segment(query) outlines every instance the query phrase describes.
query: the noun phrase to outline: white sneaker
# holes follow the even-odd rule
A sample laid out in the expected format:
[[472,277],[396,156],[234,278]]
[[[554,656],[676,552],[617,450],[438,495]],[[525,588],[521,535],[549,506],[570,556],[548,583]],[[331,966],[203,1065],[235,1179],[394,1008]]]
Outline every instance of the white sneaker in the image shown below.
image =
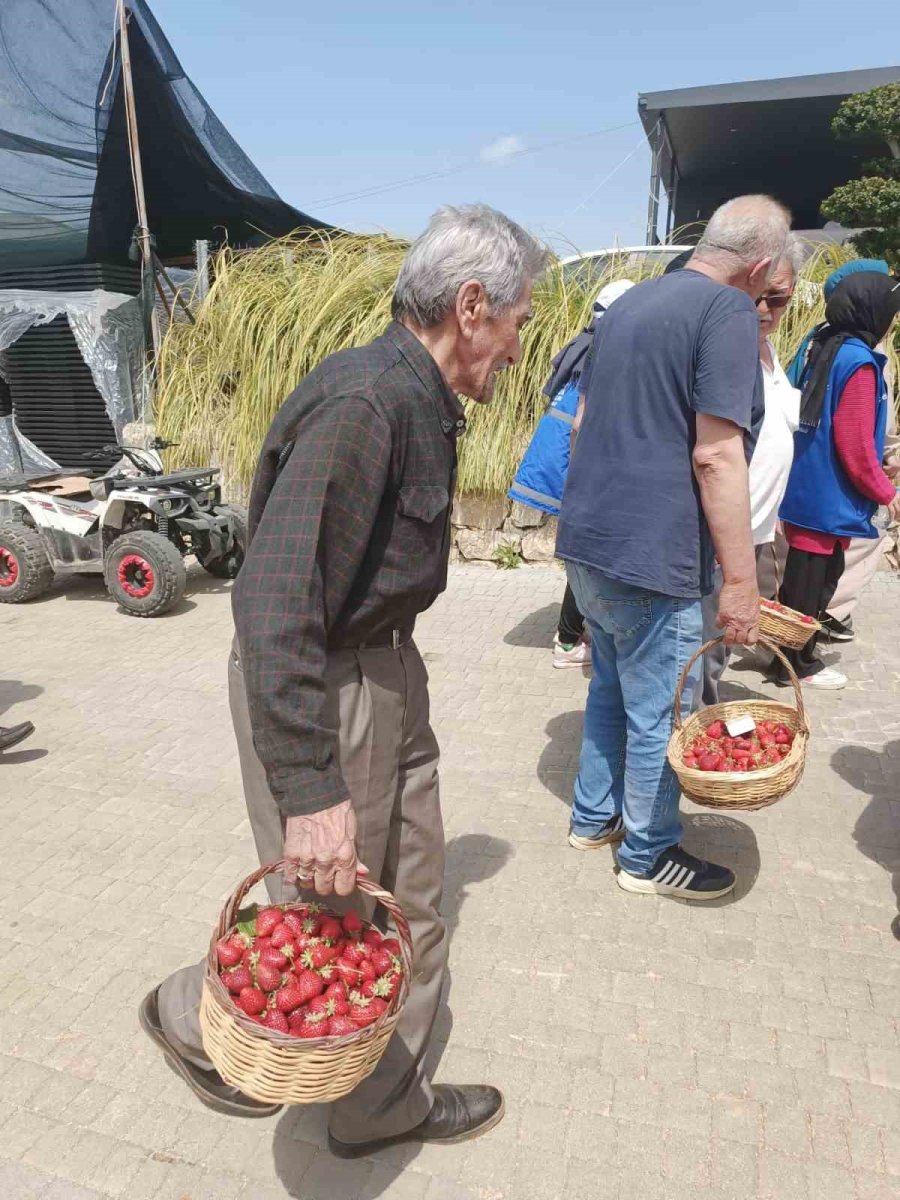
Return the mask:
[[591,665],[591,646],[589,640],[581,640],[567,650],[559,641],[558,634],[554,634],[552,666],[557,669],[580,668]]
[[827,667],[812,675],[800,678],[801,684],[805,687],[826,690],[841,690],[848,684],[848,677],[834,668]]

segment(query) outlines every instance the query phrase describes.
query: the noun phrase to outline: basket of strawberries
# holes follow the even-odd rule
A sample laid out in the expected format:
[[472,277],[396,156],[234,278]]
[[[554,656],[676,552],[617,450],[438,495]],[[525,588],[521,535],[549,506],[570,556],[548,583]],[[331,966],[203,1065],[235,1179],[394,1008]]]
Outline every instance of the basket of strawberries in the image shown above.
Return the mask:
[[769,649],[786,665],[795,694],[796,706],[768,700],[733,701],[704,708],[684,719],[681,714],[681,696],[691,669],[698,658],[722,638],[706,642],[685,666],[676,691],[673,732],[667,750],[669,762],[678,777],[683,794],[699,805],[719,809],[751,810],[765,808],[789,794],[802,779],[808,745],[809,731],[799,682],[792,668],[776,645],[760,637],[760,644]]
[[374,1070],[395,1028],[408,995],[412,966],[412,946],[409,925],[392,895],[363,876],[356,885],[391,914],[398,937],[387,937],[353,911],[339,914],[314,903],[297,902],[240,909],[249,891],[268,875],[280,872],[290,864],[282,859],[259,869],[240,884],[222,911],[210,945],[200,1008],[204,1050],[224,1080],[256,1100],[273,1103],[300,1104],[333,1101],[347,1094]]
[[759,627],[761,635],[771,642],[783,647],[794,649],[801,649],[813,635],[821,629],[821,624],[813,617],[799,612],[772,600],[760,598]]

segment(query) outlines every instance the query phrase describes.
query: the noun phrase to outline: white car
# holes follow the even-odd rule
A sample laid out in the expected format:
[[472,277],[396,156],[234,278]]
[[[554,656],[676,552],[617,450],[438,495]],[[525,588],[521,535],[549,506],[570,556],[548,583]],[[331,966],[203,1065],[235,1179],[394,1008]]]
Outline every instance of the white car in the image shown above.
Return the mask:
[[576,280],[588,289],[601,284],[607,278],[613,275],[620,277],[630,272],[645,277],[656,269],[664,269],[667,264],[686,251],[691,251],[694,247],[684,244],[661,244],[650,246],[618,246],[571,256],[561,259],[561,268],[566,282]]

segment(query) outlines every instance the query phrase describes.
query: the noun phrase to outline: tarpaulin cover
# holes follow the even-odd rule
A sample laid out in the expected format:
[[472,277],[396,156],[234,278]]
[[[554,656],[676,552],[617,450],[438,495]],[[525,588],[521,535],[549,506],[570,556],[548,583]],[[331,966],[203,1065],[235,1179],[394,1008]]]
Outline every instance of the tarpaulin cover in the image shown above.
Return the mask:
[[[143,325],[140,303],[137,298],[99,290],[89,292],[61,293],[9,289],[0,291],[0,352],[7,349],[32,326],[46,324],[62,315],[66,317],[82,357],[89,368],[95,385],[102,398],[111,423],[118,436],[128,423],[144,416],[146,409],[146,378],[143,367]],[[0,449],[0,470],[2,470],[2,449]]]
[[[86,262],[126,262],[137,219],[129,161],[118,38],[115,29],[115,0],[0,0],[0,262],[2,269]],[[163,259],[189,255],[196,238],[246,245],[299,228],[330,228],[283,202],[229,134],[186,75],[145,0],[128,0],[130,49],[149,224]]]

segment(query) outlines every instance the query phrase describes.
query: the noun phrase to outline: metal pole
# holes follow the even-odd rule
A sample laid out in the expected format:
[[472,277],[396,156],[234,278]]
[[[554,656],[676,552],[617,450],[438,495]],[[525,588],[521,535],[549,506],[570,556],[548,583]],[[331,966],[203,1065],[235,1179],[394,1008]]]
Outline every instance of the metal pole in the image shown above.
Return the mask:
[[209,290],[209,242],[205,240],[198,240],[194,243],[197,278],[196,294],[198,302],[202,302],[207,297]]
[[653,130],[651,136],[652,159],[651,166],[650,191],[648,208],[646,245],[658,245],[657,225],[659,205],[661,140],[660,135],[660,118]]
[[[131,15],[121,0],[117,0],[120,43],[122,61],[123,91],[134,192],[138,221],[138,239],[145,271],[155,272],[153,265],[141,159],[128,34],[128,21]],[[153,355],[157,357],[160,347],[160,333],[157,313],[153,304],[150,319]]]

